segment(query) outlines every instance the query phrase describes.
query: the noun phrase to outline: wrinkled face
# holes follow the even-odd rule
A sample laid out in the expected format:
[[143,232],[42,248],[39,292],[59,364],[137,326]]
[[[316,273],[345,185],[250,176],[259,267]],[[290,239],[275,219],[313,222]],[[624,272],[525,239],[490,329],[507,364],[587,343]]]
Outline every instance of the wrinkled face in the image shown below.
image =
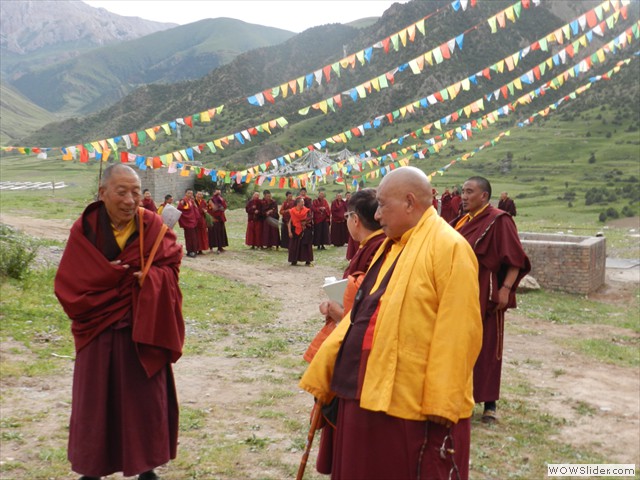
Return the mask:
[[466,181],[463,186],[461,197],[463,209],[466,212],[473,214],[482,208],[487,202],[488,193],[483,191],[475,181]]
[[410,220],[407,209],[409,205],[406,197],[398,186],[392,183],[386,184],[383,181],[377,191],[378,207],[375,214],[375,218],[381,225],[386,236],[394,240],[398,239],[407,231],[411,228]]
[[137,208],[141,199],[141,187],[139,178],[132,172],[125,170],[116,170],[111,175],[105,185],[99,188],[99,197],[104,203],[110,219],[113,225],[117,227],[121,227],[125,225],[135,216]]

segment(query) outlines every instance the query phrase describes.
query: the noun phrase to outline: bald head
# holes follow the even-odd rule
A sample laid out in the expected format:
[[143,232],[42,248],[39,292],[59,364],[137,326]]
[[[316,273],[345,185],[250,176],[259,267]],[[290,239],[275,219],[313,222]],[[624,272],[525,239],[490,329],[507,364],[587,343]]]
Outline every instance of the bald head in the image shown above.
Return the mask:
[[377,197],[379,205],[376,216],[387,236],[393,239],[398,239],[407,231],[417,225],[425,211],[432,205],[432,188],[427,175],[416,167],[402,167],[391,172],[384,177],[377,191]]
[[116,174],[120,175],[125,176],[135,177],[139,182],[139,177],[137,173],[130,166],[120,163],[115,164],[111,165],[105,169],[102,175],[100,186],[104,187],[108,184],[112,177]]

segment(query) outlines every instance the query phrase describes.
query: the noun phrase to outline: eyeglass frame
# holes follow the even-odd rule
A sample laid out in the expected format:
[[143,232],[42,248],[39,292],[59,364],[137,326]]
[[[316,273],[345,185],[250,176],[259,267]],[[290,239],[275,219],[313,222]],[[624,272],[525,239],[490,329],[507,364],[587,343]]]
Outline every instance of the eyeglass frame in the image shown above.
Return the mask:
[[345,219],[348,221],[349,218],[353,215],[357,215],[357,212],[353,211],[346,211],[344,215]]

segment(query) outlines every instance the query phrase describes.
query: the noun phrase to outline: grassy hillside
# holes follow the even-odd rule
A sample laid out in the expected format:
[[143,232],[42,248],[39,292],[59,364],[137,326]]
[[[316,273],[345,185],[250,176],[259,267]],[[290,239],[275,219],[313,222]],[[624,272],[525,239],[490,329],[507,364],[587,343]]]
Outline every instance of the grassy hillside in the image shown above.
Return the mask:
[[244,51],[280,43],[295,34],[284,30],[254,25],[228,18],[204,20],[153,34],[134,40],[89,51],[73,59],[30,72],[14,81],[13,85],[35,103],[49,110],[68,116],[93,112],[112,104],[137,87],[151,83],[169,83],[202,77],[215,68],[228,62]]
[[0,108],[2,111],[0,122],[0,145],[10,145],[14,140],[25,136],[56,120],[56,116],[42,108],[34,104],[6,83],[2,82],[0,85]]

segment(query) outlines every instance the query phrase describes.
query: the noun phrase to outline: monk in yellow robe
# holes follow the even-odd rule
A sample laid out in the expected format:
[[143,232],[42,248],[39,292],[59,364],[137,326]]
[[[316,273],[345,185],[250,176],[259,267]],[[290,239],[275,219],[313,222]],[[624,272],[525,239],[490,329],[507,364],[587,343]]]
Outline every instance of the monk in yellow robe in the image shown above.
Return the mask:
[[432,205],[432,187],[426,175],[415,167],[402,167],[387,174],[377,190],[378,208],[375,216],[388,238],[378,250],[357,293],[352,309],[322,345],[301,380],[300,386],[325,404],[337,398],[336,437],[331,479],[436,478],[468,478],[470,439],[470,419],[473,410],[472,377],[473,367],[481,347],[482,333],[476,258],[469,244],[437,214]]

